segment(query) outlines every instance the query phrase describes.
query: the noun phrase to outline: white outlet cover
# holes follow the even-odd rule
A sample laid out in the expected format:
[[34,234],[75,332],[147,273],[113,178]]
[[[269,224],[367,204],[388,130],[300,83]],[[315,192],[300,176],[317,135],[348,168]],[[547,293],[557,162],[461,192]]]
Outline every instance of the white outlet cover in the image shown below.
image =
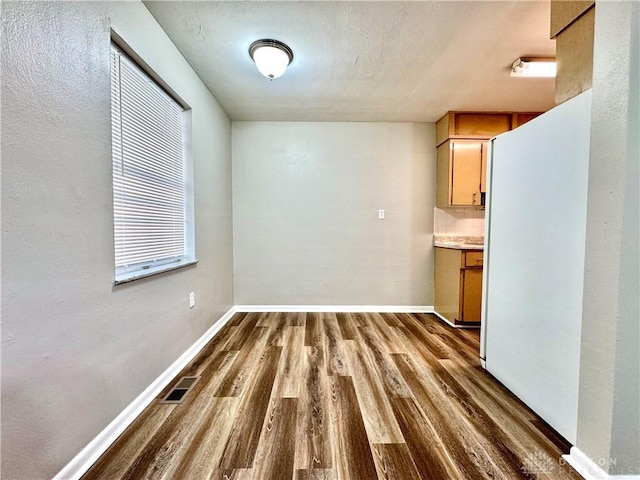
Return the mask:
[[385,217],[385,211],[382,209],[381,208],[378,212],[378,218],[380,219],[384,219]]
[[193,308],[195,305],[195,292],[190,292],[189,297],[189,304],[190,308]]

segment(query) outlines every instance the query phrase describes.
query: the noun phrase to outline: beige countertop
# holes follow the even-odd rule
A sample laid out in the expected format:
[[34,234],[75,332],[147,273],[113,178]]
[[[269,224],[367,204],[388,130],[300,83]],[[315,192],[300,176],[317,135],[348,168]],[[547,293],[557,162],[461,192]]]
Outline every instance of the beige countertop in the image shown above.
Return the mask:
[[484,250],[484,237],[460,236],[444,236],[434,235],[434,247],[464,250]]

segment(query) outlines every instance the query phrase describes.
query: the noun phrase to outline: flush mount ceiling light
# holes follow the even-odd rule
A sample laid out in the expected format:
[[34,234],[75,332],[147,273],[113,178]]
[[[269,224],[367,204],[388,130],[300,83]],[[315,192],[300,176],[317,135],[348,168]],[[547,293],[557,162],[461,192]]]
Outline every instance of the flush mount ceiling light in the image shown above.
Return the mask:
[[252,43],[249,48],[249,53],[256,66],[260,73],[271,80],[280,77],[284,72],[293,59],[293,52],[287,45],[279,41],[271,39],[261,39]]
[[556,77],[556,61],[552,58],[518,58],[512,65],[510,76],[515,77]]

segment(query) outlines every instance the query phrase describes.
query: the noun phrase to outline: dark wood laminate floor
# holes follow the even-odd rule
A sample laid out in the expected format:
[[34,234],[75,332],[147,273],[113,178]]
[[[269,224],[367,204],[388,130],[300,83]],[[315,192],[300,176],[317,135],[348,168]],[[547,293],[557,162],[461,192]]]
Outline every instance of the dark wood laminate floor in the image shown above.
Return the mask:
[[481,368],[478,361],[479,331],[450,329],[430,314],[328,313],[237,313],[181,374],[202,376],[180,404],[152,403],[82,478],[86,479],[263,479],[267,480],[340,479],[358,480],[525,479],[577,479],[582,478],[559,458],[569,447],[547,427],[535,415]]

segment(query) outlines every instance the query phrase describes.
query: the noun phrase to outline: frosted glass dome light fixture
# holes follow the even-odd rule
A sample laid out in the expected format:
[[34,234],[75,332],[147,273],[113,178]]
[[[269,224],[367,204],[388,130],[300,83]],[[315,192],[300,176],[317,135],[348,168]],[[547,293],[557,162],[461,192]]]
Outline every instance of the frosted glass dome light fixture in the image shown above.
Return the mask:
[[286,70],[288,66],[292,61],[294,56],[292,50],[285,44],[277,40],[269,39],[261,39],[252,43],[249,48],[249,53],[256,66],[260,73],[271,80],[280,77]]

